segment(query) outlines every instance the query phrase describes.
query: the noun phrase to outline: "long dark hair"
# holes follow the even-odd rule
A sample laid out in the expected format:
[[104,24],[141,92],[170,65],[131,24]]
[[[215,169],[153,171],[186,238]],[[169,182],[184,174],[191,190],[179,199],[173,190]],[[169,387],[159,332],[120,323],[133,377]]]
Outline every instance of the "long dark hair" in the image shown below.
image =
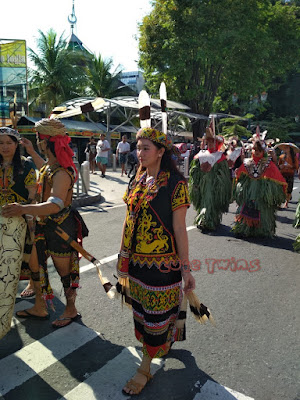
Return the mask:
[[[16,181],[18,177],[18,175],[22,174],[24,170],[24,166],[22,160],[20,151],[20,147],[19,144],[16,148],[15,154],[14,154],[12,162],[13,170],[13,180]],[[13,136],[7,135],[8,136],[13,140],[13,142],[18,144],[18,142],[17,138]],[[1,165],[3,161],[3,158],[1,154],[0,156],[0,161]]]
[[[162,157],[161,162],[161,170],[170,172],[171,173],[178,175],[184,180],[186,180],[186,179],[183,174],[179,170],[175,159],[174,159],[172,151],[170,150],[165,149],[165,151]],[[159,149],[163,148],[164,146],[158,143],[154,142],[151,142]]]

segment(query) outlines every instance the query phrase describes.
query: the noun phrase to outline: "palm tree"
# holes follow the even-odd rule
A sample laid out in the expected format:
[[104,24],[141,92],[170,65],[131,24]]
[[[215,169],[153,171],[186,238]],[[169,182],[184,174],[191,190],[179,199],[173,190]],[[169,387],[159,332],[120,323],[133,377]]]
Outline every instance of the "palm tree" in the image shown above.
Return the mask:
[[121,82],[121,77],[122,71],[119,66],[112,72],[111,71],[113,63],[112,59],[103,59],[100,54],[97,58],[96,53],[88,65],[87,69],[87,77],[88,83],[87,95],[92,96],[110,98],[119,96],[124,95],[132,95],[132,91]]
[[87,59],[87,55],[78,51],[74,52],[67,48],[67,43],[62,34],[59,39],[53,29],[51,29],[45,34],[39,29],[40,36],[37,41],[37,53],[29,48],[29,57],[36,68],[29,70],[29,81],[30,87],[29,94],[31,98],[34,98],[37,104],[46,103],[46,111],[48,112],[61,103],[71,98],[77,97],[83,93],[86,80],[84,68]]

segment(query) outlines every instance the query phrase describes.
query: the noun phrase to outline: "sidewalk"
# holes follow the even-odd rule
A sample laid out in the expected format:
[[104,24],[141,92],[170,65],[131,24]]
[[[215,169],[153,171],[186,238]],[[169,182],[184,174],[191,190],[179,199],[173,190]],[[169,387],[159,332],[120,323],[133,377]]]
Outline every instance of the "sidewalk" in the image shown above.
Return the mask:
[[[113,171],[112,168],[107,168],[105,179],[101,177],[101,174],[98,170],[96,175],[90,173],[90,189],[87,194],[81,194],[73,199],[73,207],[82,207],[98,203],[118,204],[122,204],[122,198],[126,190],[129,180],[126,174],[121,178],[121,169],[117,167],[117,171]],[[76,185],[74,188],[74,192],[76,195]]]

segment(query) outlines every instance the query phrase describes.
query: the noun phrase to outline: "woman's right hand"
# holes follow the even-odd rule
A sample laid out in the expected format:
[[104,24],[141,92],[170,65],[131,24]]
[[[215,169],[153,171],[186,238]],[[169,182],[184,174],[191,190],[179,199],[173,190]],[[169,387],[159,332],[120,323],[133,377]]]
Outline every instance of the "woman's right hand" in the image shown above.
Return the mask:
[[20,142],[26,150],[29,155],[30,155],[35,152],[32,142],[29,139],[22,137]]

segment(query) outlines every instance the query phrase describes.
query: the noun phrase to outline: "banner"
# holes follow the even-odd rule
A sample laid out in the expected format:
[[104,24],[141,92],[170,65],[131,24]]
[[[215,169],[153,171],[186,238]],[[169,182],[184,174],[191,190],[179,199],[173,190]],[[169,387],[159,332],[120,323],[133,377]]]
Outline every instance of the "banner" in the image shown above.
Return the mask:
[[11,67],[15,68],[17,67],[26,68],[26,40],[17,40],[7,43],[0,43],[0,67]]

